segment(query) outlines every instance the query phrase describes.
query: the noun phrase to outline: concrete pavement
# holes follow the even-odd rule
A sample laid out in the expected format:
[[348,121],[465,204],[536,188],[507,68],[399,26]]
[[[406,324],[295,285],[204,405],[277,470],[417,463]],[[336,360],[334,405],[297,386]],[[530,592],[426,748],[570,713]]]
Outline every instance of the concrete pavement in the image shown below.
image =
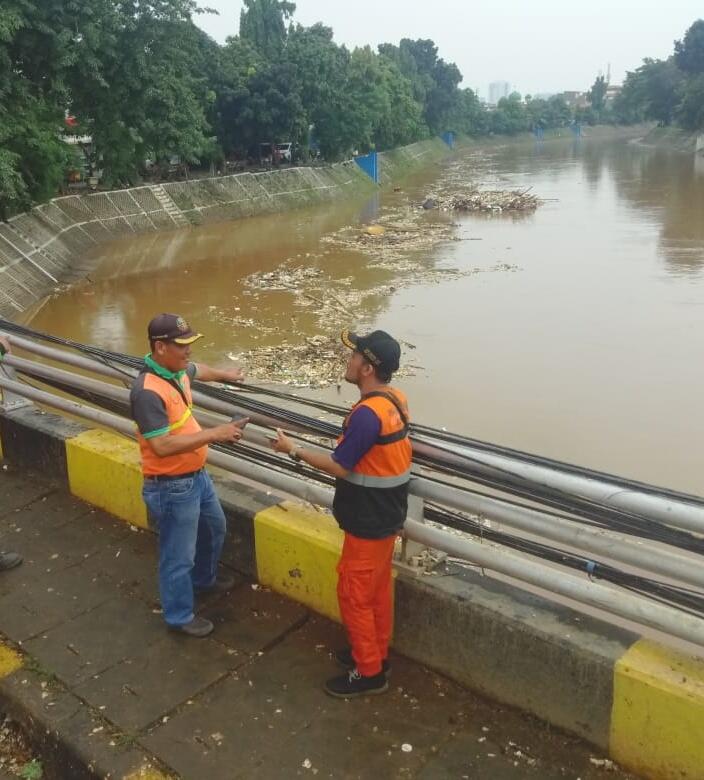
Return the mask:
[[331,699],[322,692],[321,683],[337,671],[329,652],[343,643],[341,627],[241,577],[233,593],[201,600],[199,611],[216,622],[216,632],[202,641],[167,633],[162,622],[156,589],[155,538],[84,504],[39,477],[2,471],[0,475],[0,549],[16,550],[26,556],[22,567],[0,574],[0,632],[6,639],[0,655],[0,708],[24,725],[41,754],[46,777],[182,777],[190,780],[319,776],[337,778],[566,778],[587,780],[630,777],[619,770],[606,772],[601,756],[583,743],[517,711],[490,703],[415,663],[395,656],[389,694],[346,702]]

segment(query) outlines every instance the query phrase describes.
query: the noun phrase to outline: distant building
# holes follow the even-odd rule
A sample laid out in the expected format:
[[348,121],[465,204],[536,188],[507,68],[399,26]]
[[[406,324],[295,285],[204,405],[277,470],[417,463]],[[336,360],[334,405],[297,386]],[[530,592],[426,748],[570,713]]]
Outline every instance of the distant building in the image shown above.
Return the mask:
[[606,91],[605,100],[606,105],[612,105],[614,101],[622,91],[622,85],[615,85],[609,84]]
[[560,93],[559,98],[560,96],[571,109],[579,108],[586,108],[589,104],[588,98],[586,93],[581,91],[567,91]]
[[496,81],[489,84],[489,96],[488,103],[491,105],[496,105],[501,98],[508,97],[511,91],[511,86],[509,82],[503,81]]

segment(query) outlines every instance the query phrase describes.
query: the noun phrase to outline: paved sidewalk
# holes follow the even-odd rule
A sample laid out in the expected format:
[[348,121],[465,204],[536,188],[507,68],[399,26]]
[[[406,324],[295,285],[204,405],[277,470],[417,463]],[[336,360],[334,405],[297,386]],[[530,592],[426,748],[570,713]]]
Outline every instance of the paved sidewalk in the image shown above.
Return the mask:
[[0,549],[15,550],[26,556],[22,567],[0,574],[0,632],[26,655],[24,667],[0,681],[0,706],[26,725],[44,746],[45,777],[124,777],[149,765],[161,773],[134,775],[145,777],[180,777],[196,780],[308,777],[355,778],[526,778],[587,780],[628,777],[619,771],[607,773],[591,760],[603,758],[587,746],[515,711],[489,703],[416,664],[394,656],[391,691],[387,695],[346,702],[326,697],[320,684],[337,671],[329,652],[344,641],[340,627],[273,593],[242,580],[231,594],[201,600],[199,611],[216,622],[216,632],[206,640],[195,640],[165,631],[156,594],[155,539],[80,502],[39,479],[3,471],[0,475]]

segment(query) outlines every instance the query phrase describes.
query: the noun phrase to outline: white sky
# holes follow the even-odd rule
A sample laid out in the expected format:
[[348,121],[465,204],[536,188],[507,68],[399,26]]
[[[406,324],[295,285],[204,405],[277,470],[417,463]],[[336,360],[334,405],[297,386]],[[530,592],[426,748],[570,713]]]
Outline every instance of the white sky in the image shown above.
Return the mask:
[[[299,0],[294,19],[307,26],[320,21],[333,28],[337,42],[350,47],[385,42],[397,43],[402,38],[432,38],[438,46],[441,57],[457,64],[464,76],[464,84],[477,90],[485,98],[490,81],[505,80],[523,94],[588,89],[600,69],[605,72],[611,62],[612,83],[621,83],[626,71],[635,69],[644,57],[663,58],[671,53],[674,39],[681,37],[692,22],[704,16],[704,3],[700,0],[570,0],[437,0],[421,2],[417,0]],[[196,17],[197,23],[221,44],[228,35],[238,34],[241,0],[200,0],[200,5],[216,9],[220,16],[206,15]]]

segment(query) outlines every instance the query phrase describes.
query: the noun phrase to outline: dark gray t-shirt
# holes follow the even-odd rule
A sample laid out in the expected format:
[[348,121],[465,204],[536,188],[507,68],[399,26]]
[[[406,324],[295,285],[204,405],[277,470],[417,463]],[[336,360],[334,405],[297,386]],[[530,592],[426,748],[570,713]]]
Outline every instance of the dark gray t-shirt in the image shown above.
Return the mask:
[[[130,394],[131,414],[142,436],[146,439],[152,438],[169,433],[169,422],[164,403],[161,397],[155,392],[144,387],[144,381],[147,375],[155,373],[149,367],[145,365],[133,383]],[[197,372],[197,365],[190,362],[185,372],[191,382],[195,379]],[[171,382],[176,389],[175,381]]]

